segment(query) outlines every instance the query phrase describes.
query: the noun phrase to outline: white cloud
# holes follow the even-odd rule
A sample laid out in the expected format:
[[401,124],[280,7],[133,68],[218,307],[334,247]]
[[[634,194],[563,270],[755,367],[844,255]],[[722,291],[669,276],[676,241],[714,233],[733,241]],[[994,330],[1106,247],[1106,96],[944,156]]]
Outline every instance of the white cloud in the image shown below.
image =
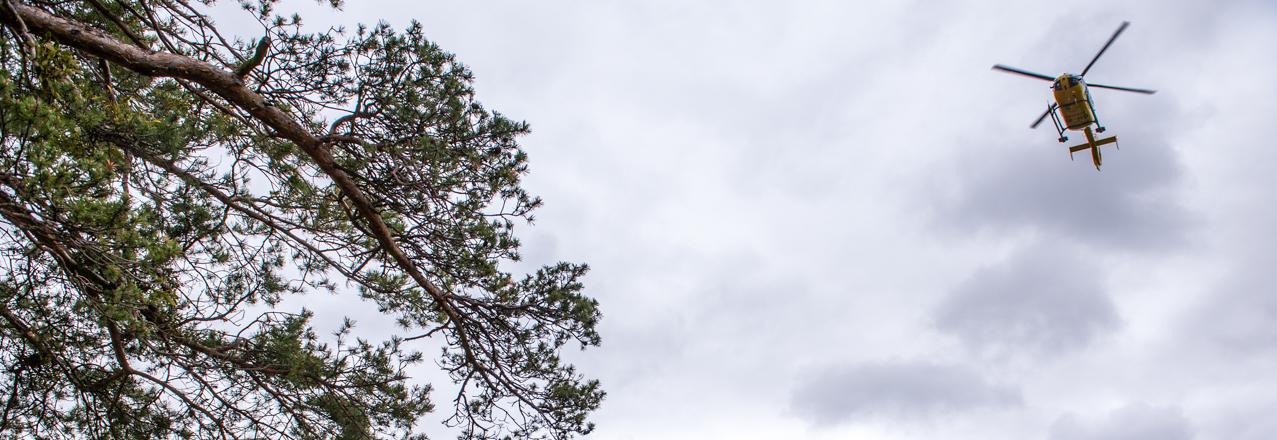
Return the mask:
[[871,363],[829,368],[815,372],[804,378],[791,397],[790,410],[800,417],[818,425],[830,425],[879,417],[910,421],[923,421],[936,417],[982,409],[1013,407],[1023,403],[1019,391],[1012,387],[991,383],[974,370],[967,367],[921,362],[896,362]]
[[[593,438],[927,438],[1020,440],[1051,433],[1091,439],[1122,432],[1115,416],[1137,417],[1172,440],[1201,419],[1203,439],[1262,438],[1273,430],[1261,424],[1230,431],[1219,426],[1260,415],[1277,384],[1267,379],[1277,357],[1274,265],[1277,181],[1272,115],[1277,114],[1277,15],[1270,1],[1178,2],[1088,0],[1067,6],[1019,1],[867,4],[840,2],[494,2],[349,2],[346,12],[303,14],[313,26],[421,19],[429,36],[475,70],[477,95],[486,106],[531,123],[529,189],[546,199],[535,227],[523,228],[528,266],[562,259],[591,263],[586,289],[602,301],[602,348],[568,355],[609,390]],[[1123,18],[1134,23],[1087,76],[1097,82],[1160,89],[1153,97],[1094,90],[1098,111],[1123,148],[1105,151],[1105,169],[1097,174],[1084,156],[1072,163],[1050,129],[1026,129],[1049,97],[1043,83],[988,71],[1000,62],[1049,74],[1080,69]],[[1061,411],[1135,401],[1168,402],[1166,407],[1132,406],[1109,414],[1057,417]],[[1009,364],[982,352],[1030,353]],[[950,421],[941,433],[927,425],[939,417]]]
[[1000,354],[1055,354],[1083,348],[1094,340],[1117,329],[1120,319],[1101,282],[1103,274],[1101,267],[1080,257],[1072,247],[1058,244],[1050,245],[1039,243],[1018,251],[1000,263],[977,271],[969,278],[956,286],[953,292],[934,310],[934,325],[938,330],[954,336],[976,351],[990,351]]
[[1152,406],[1145,404],[1134,404],[1115,409],[1102,417],[1089,419],[1073,414],[1062,415],[1052,426],[1049,432],[1049,440],[1191,440],[1195,438],[1195,432],[1191,423],[1178,408]]

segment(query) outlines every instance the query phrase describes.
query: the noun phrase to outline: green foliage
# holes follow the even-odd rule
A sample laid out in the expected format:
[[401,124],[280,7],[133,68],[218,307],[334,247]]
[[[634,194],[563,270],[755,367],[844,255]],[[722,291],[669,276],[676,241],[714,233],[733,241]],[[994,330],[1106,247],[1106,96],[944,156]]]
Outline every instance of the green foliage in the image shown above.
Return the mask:
[[[300,18],[275,16],[273,1],[244,2],[267,36],[236,40],[217,32],[196,2],[60,2],[29,0],[22,4],[113,36],[120,46],[135,45],[242,73],[250,89],[313,133],[390,229],[399,251],[426,280],[420,283],[378,238],[358,203],[315,158],[207,83],[140,74],[38,31],[25,34],[7,11],[0,46],[0,318],[0,434],[36,438],[419,438],[420,418],[433,410],[430,385],[408,377],[409,368],[438,365],[457,385],[447,422],[466,438],[564,438],[591,431],[587,416],[605,396],[597,381],[586,379],[559,357],[566,344],[598,345],[599,304],[582,293],[586,265],[559,262],[518,278],[500,266],[519,257],[515,225],[528,220],[541,201],[519,186],[528,161],[516,142],[529,126],[485,109],[475,99],[471,71],[427,39],[419,23],[399,33],[385,25],[303,33]],[[320,290],[371,301],[401,325],[401,333],[378,342],[352,339],[349,320],[328,340],[315,335],[311,312],[280,309],[282,299]],[[444,348],[431,363],[417,350],[428,335]]]

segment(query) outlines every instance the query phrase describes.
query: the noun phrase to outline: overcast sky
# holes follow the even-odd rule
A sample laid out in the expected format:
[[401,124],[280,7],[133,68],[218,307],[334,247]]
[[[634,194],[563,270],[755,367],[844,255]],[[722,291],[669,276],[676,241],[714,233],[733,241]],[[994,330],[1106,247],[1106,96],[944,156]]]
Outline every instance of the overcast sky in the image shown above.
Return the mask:
[[[601,379],[608,393],[591,439],[927,439],[1160,440],[1277,438],[1277,186],[1277,2],[1257,1],[885,2],[803,1],[465,2],[351,0],[340,14],[296,2],[313,26],[419,20],[430,37],[474,70],[479,98],[487,107],[530,123],[534,132],[522,141],[532,160],[526,186],[546,200],[534,226],[521,228],[527,262],[582,261],[593,267],[586,286],[603,305],[602,347],[570,355],[584,373]],[[1122,149],[1106,149],[1102,173],[1083,155],[1072,161],[1049,127],[1027,129],[1049,100],[1048,83],[989,70],[996,62],[1045,73],[1079,72],[1124,19],[1133,23],[1086,76],[1095,83],[1158,89],[1156,96],[1093,89],[1098,113]],[[346,298],[314,302],[322,317],[347,310]]]

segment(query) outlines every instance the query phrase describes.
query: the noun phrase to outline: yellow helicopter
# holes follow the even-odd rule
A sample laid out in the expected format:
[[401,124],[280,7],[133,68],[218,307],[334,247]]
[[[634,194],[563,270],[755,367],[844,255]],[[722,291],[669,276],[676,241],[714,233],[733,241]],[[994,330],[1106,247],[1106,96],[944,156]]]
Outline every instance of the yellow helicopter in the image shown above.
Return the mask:
[[[1095,168],[1099,170],[1102,160],[1099,146],[1117,142],[1116,136],[1100,139],[1095,139],[1095,133],[1103,133],[1106,129],[1099,123],[1088,87],[1102,88],[1147,94],[1154,94],[1155,90],[1112,86],[1084,82],[1083,78],[1100,57],[1128,26],[1129,22],[1124,21],[1097,54],[1078,76],[1066,72],[1055,78],[1049,76],[999,64],[992,67],[995,69],[1053,82],[1052,87],[1055,103],[1049,103],[1046,111],[1030,126],[1035,129],[1048,115],[1052,119],[1059,135],[1058,142],[1066,142],[1065,130],[1079,130],[1084,132],[1088,142],[1070,147],[1070,157],[1076,152],[1090,148]],[[1097,128],[1092,132],[1092,124]]]

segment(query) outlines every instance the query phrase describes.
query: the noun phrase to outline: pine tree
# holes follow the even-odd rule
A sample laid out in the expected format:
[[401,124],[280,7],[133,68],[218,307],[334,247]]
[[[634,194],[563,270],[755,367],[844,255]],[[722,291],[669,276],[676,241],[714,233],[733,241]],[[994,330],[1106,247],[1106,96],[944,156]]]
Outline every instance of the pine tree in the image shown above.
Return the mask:
[[[456,385],[443,418],[466,438],[565,438],[591,431],[587,416],[605,396],[599,386],[559,358],[564,347],[599,344],[597,302],[581,293],[585,265],[558,262],[526,275],[508,273],[500,264],[520,258],[513,227],[528,220],[541,201],[520,187],[527,160],[516,141],[529,126],[483,108],[475,99],[471,71],[427,39],[419,23],[399,32],[386,25],[310,33],[296,16],[277,16],[272,0],[244,0],[245,18],[260,22],[264,37],[237,38],[221,32],[207,14],[205,0],[0,0],[0,337],[0,436],[31,438],[422,438],[421,417],[434,410],[430,385],[406,376],[409,366],[439,366]],[[399,333],[381,342],[353,338],[349,321],[332,338],[318,336],[307,310],[285,310],[281,299],[314,292],[332,292],[372,303],[399,324]],[[418,351],[428,339],[444,348],[432,357]]]

